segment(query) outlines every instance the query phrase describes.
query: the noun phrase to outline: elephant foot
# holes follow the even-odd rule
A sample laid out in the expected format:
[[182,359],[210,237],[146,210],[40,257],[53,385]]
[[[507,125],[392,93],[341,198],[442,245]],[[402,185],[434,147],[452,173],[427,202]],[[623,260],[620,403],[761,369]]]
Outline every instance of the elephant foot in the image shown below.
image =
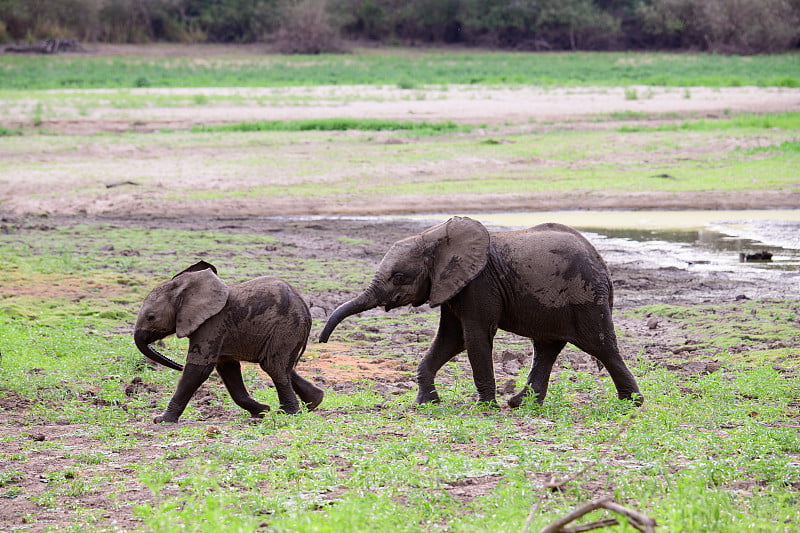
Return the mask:
[[434,389],[426,393],[421,390],[419,391],[415,401],[417,404],[432,403],[440,403],[440,398],[437,391]]
[[320,389],[318,394],[314,394],[311,398],[306,398],[304,403],[308,411],[312,411],[313,410],[320,405],[323,400],[324,396],[324,392]]
[[496,399],[493,398],[488,400],[480,399],[479,398],[478,404],[481,406],[486,407],[492,409],[499,409],[499,406],[496,400]]
[[167,413],[162,414],[157,416],[152,421],[157,424],[162,423],[178,423],[178,417]]
[[508,405],[512,408],[516,408],[520,407],[525,400],[530,397],[535,398],[538,403],[541,404],[543,400],[543,397],[540,401],[538,394],[532,391],[529,387],[525,387],[522,391],[508,400]]
[[250,418],[256,418],[260,419],[264,417],[264,413],[269,412],[271,408],[267,405],[263,404],[259,404],[258,408],[251,409],[247,409],[250,414]]
[[619,399],[631,401],[635,407],[640,407],[644,404],[644,399],[642,395],[638,392],[633,392],[635,393],[618,394]]

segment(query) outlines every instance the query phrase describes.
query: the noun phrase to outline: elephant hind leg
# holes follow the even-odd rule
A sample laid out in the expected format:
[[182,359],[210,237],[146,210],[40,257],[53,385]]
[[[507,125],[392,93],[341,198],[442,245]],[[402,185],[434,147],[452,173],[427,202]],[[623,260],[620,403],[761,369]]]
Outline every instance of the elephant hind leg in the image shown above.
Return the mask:
[[309,411],[313,410],[322,402],[324,395],[323,390],[319,388],[312,383],[301,376],[292,368],[290,375],[291,383],[294,390],[306,406]]
[[533,340],[534,356],[531,369],[525,385],[519,393],[508,400],[509,406],[513,408],[519,407],[527,396],[534,395],[536,400],[539,404],[543,403],[547,392],[550,377],[553,365],[557,357],[566,344],[565,341],[542,342]]
[[577,347],[596,358],[608,371],[617,390],[619,399],[632,400],[637,407],[643,405],[643,397],[641,394],[635,378],[625,364],[619,352],[615,334],[614,335],[613,325],[603,337],[603,342],[596,345],[590,345],[576,344]]
[[[292,374],[296,374],[294,367],[305,347],[305,340],[292,348],[285,351],[277,351],[270,356],[263,358],[260,364],[261,368],[269,375],[272,380],[277,392],[281,411],[288,414],[296,414],[301,410],[295,390],[298,386]],[[302,379],[298,374],[297,378]],[[312,388],[314,386],[308,383]]]
[[217,371],[235,403],[242,408],[246,410],[255,418],[260,418],[264,412],[269,410],[269,406],[261,403],[252,398],[247,391],[242,378],[240,363],[236,360],[217,364]]

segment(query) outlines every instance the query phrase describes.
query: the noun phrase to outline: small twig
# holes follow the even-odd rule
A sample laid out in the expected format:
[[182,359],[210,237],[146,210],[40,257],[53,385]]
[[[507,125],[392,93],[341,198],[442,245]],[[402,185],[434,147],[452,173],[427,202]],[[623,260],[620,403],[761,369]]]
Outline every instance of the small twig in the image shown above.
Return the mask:
[[644,533],[655,533],[656,521],[650,517],[632,509],[623,506],[613,501],[609,501],[604,504],[604,507],[616,513],[625,515],[628,519],[629,523],[635,528]]
[[602,498],[597,500],[593,500],[581,507],[574,510],[565,516],[559,519],[542,529],[540,533],[558,533],[562,531],[562,527],[592,511],[602,507],[607,498]]
[[[591,468],[598,464],[599,459],[595,459],[587,464],[580,470],[558,481],[553,477],[540,488],[540,496],[532,506],[521,533],[528,533],[534,517],[542,506],[547,491],[561,489],[568,483],[578,478]],[[586,510],[588,506],[601,502],[608,502],[622,509],[628,509],[618,504],[611,502],[609,498],[603,498],[591,502],[585,506],[575,511],[566,517],[561,519],[542,531],[542,533],[550,532],[554,533],[572,531],[584,531],[618,524],[615,519],[613,524],[609,521],[603,525],[599,525],[601,521],[595,522],[591,529],[576,529],[566,530],[562,527],[576,518],[597,508],[593,507]],[[638,518],[623,512],[632,526],[646,533],[654,533],[655,520],[640,514]],[[636,415],[634,411],[607,444],[614,444],[630,426]],[[565,519],[580,510],[584,510],[584,512],[569,520]],[[559,523],[561,524],[555,529],[548,529]],[[649,529],[641,529],[642,526]],[[644,519],[643,523],[640,519]]]
[[655,533],[656,521],[650,517],[621,505],[607,497],[591,501],[583,506],[576,509],[542,529],[540,533],[573,533],[617,525],[620,523],[615,519],[606,519],[571,528],[564,527],[569,523],[597,509],[604,508],[616,513],[623,515],[627,518],[630,525],[643,533]]
[[125,180],[125,181],[114,182],[106,184],[106,188],[112,188],[120,186],[127,185],[138,186],[138,183],[129,180]]
[[579,471],[559,480],[552,477],[550,481],[543,486],[543,488],[553,491],[562,489],[566,484],[574,480],[584,474],[588,470],[593,467],[598,463],[594,460],[590,462]]
[[563,533],[579,533],[612,526],[619,525],[618,519],[613,518],[608,518],[585,524],[572,527],[562,527],[560,531]]

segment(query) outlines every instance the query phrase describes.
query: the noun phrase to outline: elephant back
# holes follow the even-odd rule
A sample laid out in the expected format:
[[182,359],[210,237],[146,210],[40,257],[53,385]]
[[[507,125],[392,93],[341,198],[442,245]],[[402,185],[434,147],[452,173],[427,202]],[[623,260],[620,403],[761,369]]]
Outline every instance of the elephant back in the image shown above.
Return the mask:
[[261,330],[265,327],[286,327],[294,330],[309,331],[311,326],[311,318],[309,308],[298,292],[288,282],[276,277],[267,276],[232,285],[227,308],[232,321],[241,327],[248,324],[256,330]]
[[514,277],[521,296],[535,299],[538,304],[548,308],[562,308],[567,306],[593,304],[610,305],[612,292],[610,275],[607,266],[597,251],[587,239],[574,229],[558,224],[544,224],[528,229],[492,233],[492,241],[501,261],[509,270],[508,274]]

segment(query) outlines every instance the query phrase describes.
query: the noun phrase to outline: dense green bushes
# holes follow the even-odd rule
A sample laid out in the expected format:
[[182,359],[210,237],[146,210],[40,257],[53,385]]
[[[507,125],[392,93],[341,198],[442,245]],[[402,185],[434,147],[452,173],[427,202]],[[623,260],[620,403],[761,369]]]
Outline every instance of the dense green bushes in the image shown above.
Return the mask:
[[338,49],[340,36],[392,43],[451,43],[531,50],[572,49],[646,49],[661,48],[706,50],[727,53],[752,53],[781,51],[797,47],[800,42],[800,0],[555,0],[48,0],[0,0],[0,42],[70,37],[86,41],[129,42],[169,41],[178,42],[246,42],[275,41],[281,51],[313,53]]

